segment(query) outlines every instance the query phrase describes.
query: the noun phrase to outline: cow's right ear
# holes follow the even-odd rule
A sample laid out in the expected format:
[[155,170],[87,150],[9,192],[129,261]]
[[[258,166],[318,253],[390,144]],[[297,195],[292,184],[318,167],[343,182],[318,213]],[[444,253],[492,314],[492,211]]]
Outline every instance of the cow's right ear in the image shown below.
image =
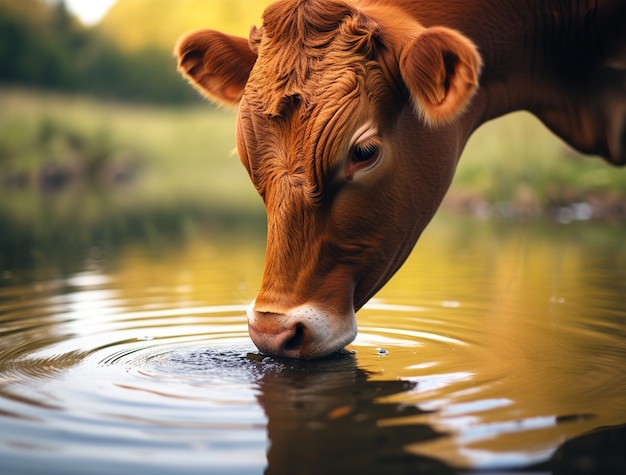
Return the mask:
[[431,27],[423,30],[405,46],[401,54],[399,63],[401,75],[410,94],[416,112],[428,123],[435,126],[453,120],[464,111],[477,89],[482,61],[475,45],[466,37],[457,31],[444,27]]
[[235,105],[240,101],[251,70],[257,60],[257,54],[251,50],[249,40],[245,38],[227,35],[213,30],[199,30],[188,34],[180,39],[175,50],[178,60],[178,69],[202,94],[215,101],[224,104]]

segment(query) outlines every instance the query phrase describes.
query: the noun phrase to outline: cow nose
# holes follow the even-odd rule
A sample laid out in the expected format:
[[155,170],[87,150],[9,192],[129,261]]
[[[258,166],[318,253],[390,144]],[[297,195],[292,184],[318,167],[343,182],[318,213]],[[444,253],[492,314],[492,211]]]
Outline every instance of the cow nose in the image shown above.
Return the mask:
[[311,305],[303,305],[284,313],[276,313],[269,311],[260,311],[255,308],[255,301],[248,308],[248,325],[250,337],[259,350],[266,355],[292,358],[311,359],[324,357],[341,350],[356,337],[356,319],[354,314],[341,316],[331,315],[318,309]]

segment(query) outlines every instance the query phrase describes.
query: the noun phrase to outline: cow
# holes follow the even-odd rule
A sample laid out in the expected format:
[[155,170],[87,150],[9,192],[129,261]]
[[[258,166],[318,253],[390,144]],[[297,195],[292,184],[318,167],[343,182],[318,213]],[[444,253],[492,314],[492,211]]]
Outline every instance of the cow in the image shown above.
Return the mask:
[[600,156],[614,165],[626,164],[626,1],[615,0],[280,0],[266,8],[261,27],[253,27],[247,39],[210,30],[193,31],[179,40],[176,50],[180,72],[210,100],[237,107],[236,141],[239,157],[266,206],[268,224],[265,267],[260,288],[247,313],[249,334],[262,354],[291,358],[317,359],[341,350],[357,336],[356,313],[399,269],[439,206],[450,185],[459,157],[470,135],[485,122],[516,110],[528,110],[564,141],[584,153]]

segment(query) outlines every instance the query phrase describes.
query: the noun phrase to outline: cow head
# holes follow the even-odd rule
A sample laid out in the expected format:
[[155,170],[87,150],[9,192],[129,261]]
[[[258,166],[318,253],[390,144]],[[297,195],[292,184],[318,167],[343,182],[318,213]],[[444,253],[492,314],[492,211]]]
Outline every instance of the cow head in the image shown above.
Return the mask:
[[204,94],[217,102],[239,105],[236,131],[239,156],[266,207],[268,220],[266,260],[261,289],[248,310],[249,331],[255,345],[266,354],[300,358],[322,357],[345,347],[356,335],[355,313],[400,267],[439,205],[451,181],[461,147],[453,125],[476,90],[481,61],[473,44],[459,33],[443,27],[426,28],[391,8],[361,10],[340,1],[284,0],[266,8],[261,29],[253,28],[248,40],[208,30],[196,31],[181,39],[177,48],[180,71]]

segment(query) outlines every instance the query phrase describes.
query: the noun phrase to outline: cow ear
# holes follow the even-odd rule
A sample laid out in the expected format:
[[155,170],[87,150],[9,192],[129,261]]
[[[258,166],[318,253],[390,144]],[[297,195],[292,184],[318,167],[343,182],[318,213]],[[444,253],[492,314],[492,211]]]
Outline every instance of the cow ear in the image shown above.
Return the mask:
[[452,121],[465,110],[477,88],[482,61],[474,44],[460,33],[445,27],[432,27],[424,30],[409,42],[401,53],[399,66],[403,80],[410,94],[417,113],[428,123],[434,126]]
[[178,60],[178,70],[203,94],[212,100],[223,104],[234,105],[240,101],[251,70],[257,60],[257,54],[251,50],[248,39],[228,35],[212,30],[199,30],[180,38],[175,50]]

